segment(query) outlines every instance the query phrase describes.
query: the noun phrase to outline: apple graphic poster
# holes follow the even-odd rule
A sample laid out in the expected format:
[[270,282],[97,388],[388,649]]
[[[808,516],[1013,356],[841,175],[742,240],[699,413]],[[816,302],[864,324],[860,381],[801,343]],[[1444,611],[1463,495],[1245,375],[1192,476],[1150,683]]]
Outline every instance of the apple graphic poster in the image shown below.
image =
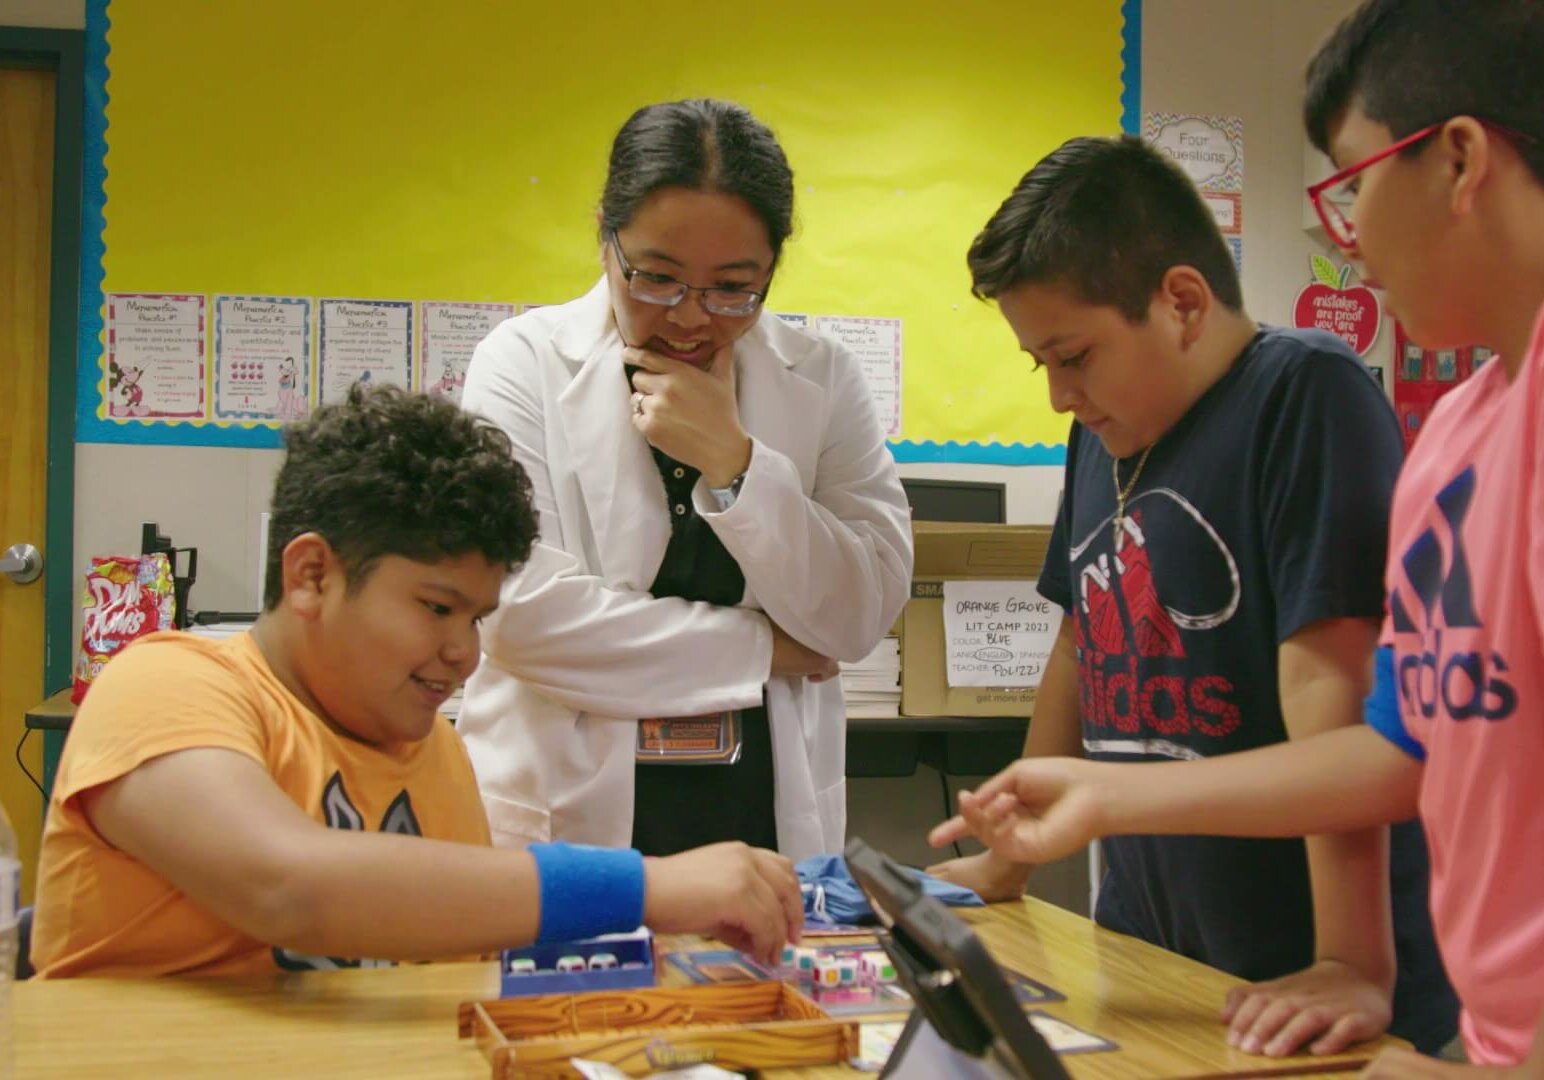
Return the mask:
[[1348,263],[1337,268],[1333,261],[1323,255],[1313,254],[1310,259],[1314,279],[1298,294],[1293,311],[1294,325],[1299,328],[1312,328],[1327,331],[1341,337],[1359,356],[1366,356],[1377,338],[1382,320],[1381,304],[1373,290],[1364,285],[1348,286],[1352,268]]

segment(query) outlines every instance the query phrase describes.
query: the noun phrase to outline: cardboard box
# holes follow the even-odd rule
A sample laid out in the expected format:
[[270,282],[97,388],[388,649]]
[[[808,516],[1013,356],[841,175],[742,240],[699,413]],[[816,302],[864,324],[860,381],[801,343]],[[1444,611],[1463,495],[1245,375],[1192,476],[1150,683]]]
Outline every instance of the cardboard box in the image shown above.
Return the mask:
[[902,681],[901,714],[909,716],[1029,716],[1036,696],[1033,688],[999,689],[980,687],[949,688],[946,681],[943,611],[943,582],[953,580],[1038,580],[1052,529],[1047,526],[928,522],[914,521],[915,564],[911,596],[902,615]]

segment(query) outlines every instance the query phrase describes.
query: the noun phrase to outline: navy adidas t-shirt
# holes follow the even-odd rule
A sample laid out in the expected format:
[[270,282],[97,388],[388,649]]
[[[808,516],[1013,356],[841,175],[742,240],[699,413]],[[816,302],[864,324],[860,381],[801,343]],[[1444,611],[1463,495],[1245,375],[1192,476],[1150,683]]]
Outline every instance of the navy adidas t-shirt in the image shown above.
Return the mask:
[[[1367,370],[1339,339],[1321,332],[1262,329],[1226,374],[1155,445],[1127,501],[1127,516],[1116,536],[1113,461],[1098,439],[1074,423],[1069,439],[1064,497],[1039,585],[1042,594],[1065,609],[1076,625],[1083,748],[1090,759],[1121,761],[1203,758],[1278,743],[1288,738],[1280,707],[1276,649],[1296,632],[1321,619],[1381,616],[1389,506],[1402,455],[1401,434],[1390,406]],[[1278,977],[1313,963],[1314,932],[1307,861],[1303,841],[1192,836],[1132,836],[1104,840],[1105,875],[1096,908],[1097,921],[1250,980]],[[1405,974],[1444,989],[1425,909],[1425,847],[1415,827],[1395,830],[1395,908]],[[1120,482],[1130,483],[1136,459],[1121,462]]]

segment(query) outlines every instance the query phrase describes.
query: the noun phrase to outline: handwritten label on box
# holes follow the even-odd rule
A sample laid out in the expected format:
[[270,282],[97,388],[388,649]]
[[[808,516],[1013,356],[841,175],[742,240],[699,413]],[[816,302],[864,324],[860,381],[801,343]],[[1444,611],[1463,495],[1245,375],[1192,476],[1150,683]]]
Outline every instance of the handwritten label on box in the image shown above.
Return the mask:
[[1031,581],[948,581],[943,584],[947,682],[950,687],[980,687],[1021,688],[1038,686],[1060,626],[1061,608],[1040,595]]

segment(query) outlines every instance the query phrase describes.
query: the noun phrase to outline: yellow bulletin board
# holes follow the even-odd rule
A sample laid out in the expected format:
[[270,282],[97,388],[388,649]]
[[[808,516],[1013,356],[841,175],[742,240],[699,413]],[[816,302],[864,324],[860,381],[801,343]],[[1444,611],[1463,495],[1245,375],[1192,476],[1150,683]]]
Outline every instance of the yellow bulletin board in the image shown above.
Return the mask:
[[[528,3],[493,0],[88,0],[87,202],[77,435],[80,441],[279,446],[277,423],[214,419],[214,412],[166,421],[110,416],[105,295],[325,298],[522,303],[560,303],[586,291],[599,274],[595,218],[611,136],[636,106],[683,96],[719,96],[743,103],[778,133],[797,175],[796,225],[768,305],[779,312],[903,319],[902,429],[892,446],[900,459],[1058,463],[1066,430],[995,310],[972,299],[963,257],[970,240],[1030,165],[1069,136],[1136,128],[1140,0],[1009,0],[942,6],[922,0],[788,0],[773,4]],[[213,394],[213,359],[205,359],[205,390]],[[214,327],[199,319],[213,353]]]

